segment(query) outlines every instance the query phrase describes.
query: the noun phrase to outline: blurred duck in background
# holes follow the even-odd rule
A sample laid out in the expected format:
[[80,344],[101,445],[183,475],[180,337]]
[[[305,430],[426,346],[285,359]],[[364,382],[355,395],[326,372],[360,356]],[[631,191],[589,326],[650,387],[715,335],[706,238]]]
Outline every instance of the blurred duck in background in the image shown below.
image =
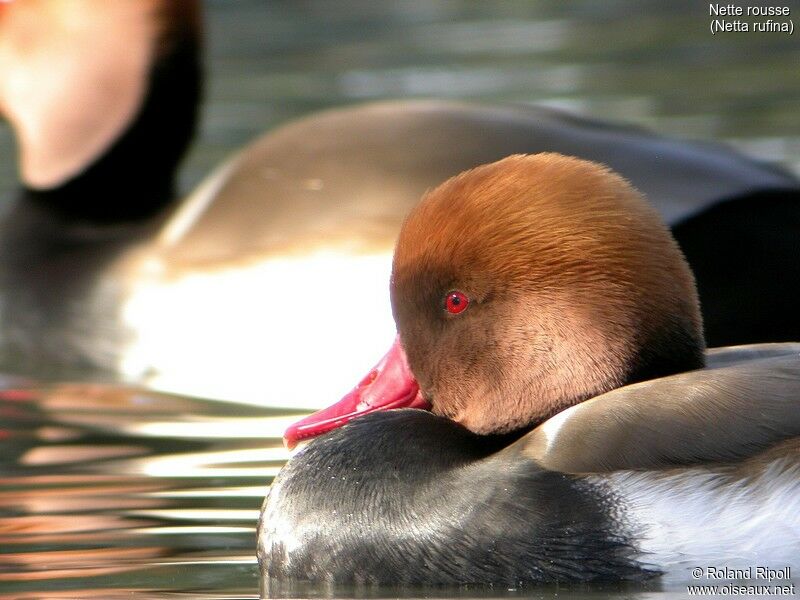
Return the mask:
[[27,0],[3,4],[0,20],[0,104],[17,137],[24,199],[69,219],[96,222],[120,222],[150,216],[173,197],[176,168],[195,129],[201,75],[199,60],[200,13],[196,0],[144,0],[134,3],[117,0],[97,4],[81,0]]
[[150,239],[167,216],[166,208],[175,197],[175,172],[195,129],[201,84],[199,6],[196,0],[161,0],[90,2],[83,0],[29,0],[0,4],[0,113],[9,121],[16,136],[21,189],[0,223],[0,360],[5,370],[56,376],[115,372],[117,351],[127,338],[115,315],[123,293],[110,265],[134,247]]
[[608,164],[644,193],[666,219],[696,274],[710,346],[800,339],[800,320],[795,305],[799,283],[800,182],[791,174],[753,160],[720,145],[689,143],[543,108],[487,106],[435,101],[396,101],[331,110],[289,123],[253,142],[215,170],[185,199],[174,201],[174,173],[194,130],[201,87],[199,60],[201,27],[198,3],[188,0],[84,2],[27,0],[0,4],[0,108],[17,134],[22,190],[0,224],[0,363],[3,369],[43,377],[84,377],[125,380],[175,392],[282,406],[317,407],[373,363],[394,331],[388,299],[391,252],[403,218],[424,191],[458,172],[517,153],[558,152]]
[[196,0],[126,2],[113,0],[99,4],[72,0],[28,0],[3,4],[0,23],[0,107],[14,129],[19,147],[19,171],[22,179],[24,199],[72,220],[100,222],[128,221],[151,215],[173,198],[176,169],[195,128],[201,76],[198,52],[200,17]]

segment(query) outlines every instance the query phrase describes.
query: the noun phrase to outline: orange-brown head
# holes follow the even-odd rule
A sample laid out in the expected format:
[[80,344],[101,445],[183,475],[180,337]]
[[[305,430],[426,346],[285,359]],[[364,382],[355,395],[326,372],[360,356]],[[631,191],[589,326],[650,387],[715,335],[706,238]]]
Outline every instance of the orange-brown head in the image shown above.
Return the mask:
[[[655,211],[626,180],[599,164],[555,154],[518,155],[462,173],[426,194],[404,223],[395,252],[391,290],[394,315],[411,369],[434,412],[452,418],[477,433],[508,432],[543,420],[569,406],[627,383],[701,367],[704,347],[700,312],[693,276],[674,239]],[[446,298],[453,291],[460,292],[456,312]]]
[[426,406],[477,433],[503,433],[531,427],[571,405],[625,384],[701,367],[704,360],[704,344],[698,299],[693,276],[677,244],[655,210],[625,180],[602,165],[557,154],[518,155],[459,174],[425,195],[403,224],[395,252],[391,285],[392,306],[400,339],[379,365],[342,401],[295,424],[285,433],[288,444],[330,430],[365,412],[405,406]]

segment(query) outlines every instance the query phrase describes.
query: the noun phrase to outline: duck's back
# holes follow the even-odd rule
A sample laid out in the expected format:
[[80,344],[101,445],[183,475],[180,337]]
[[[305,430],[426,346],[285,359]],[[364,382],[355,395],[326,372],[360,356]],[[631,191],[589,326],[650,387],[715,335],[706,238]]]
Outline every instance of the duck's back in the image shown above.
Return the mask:
[[[796,233],[798,180],[718,145],[694,144],[664,138],[633,128],[600,123],[541,108],[478,106],[445,102],[390,102],[330,111],[285,125],[259,139],[213,173],[161,223],[154,220],[135,227],[66,225],[21,205],[4,225],[2,312],[3,336],[0,347],[5,363],[36,374],[44,370],[115,375],[175,391],[284,405],[320,406],[322,392],[297,391],[296,374],[275,370],[269,391],[263,391],[263,368],[276,362],[318,365],[325,390],[343,389],[378,356],[393,329],[386,290],[392,248],[404,216],[425,190],[462,170],[515,153],[557,151],[594,159],[612,166],[639,187],[667,217],[697,274],[709,344],[800,339],[800,316],[794,308],[800,274]],[[356,315],[362,336],[356,340],[344,314]],[[199,330],[209,342],[200,349],[194,341]],[[230,348],[239,348],[237,361],[231,360]]]

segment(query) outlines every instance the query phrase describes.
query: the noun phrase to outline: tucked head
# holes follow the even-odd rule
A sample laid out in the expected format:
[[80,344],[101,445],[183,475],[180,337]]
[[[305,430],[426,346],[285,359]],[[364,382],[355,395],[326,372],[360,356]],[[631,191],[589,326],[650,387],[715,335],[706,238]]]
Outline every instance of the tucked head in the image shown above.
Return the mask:
[[[674,239],[654,209],[624,179],[599,164],[555,154],[518,155],[462,173],[427,193],[403,224],[395,252],[391,285],[392,308],[409,367],[421,390],[414,400],[478,433],[502,433],[532,426],[569,406],[628,383],[697,368],[703,365],[702,324],[693,276]],[[372,400],[368,385],[363,385],[322,416],[348,417],[356,405],[375,411],[385,403],[385,393]],[[382,386],[381,369],[368,376]]]
[[[701,319],[693,277],[672,236],[654,209],[622,178],[601,165],[555,154],[515,156],[460,174],[427,194],[404,223],[395,252],[391,290],[395,318],[410,366],[434,412],[453,418],[478,433],[511,430],[545,419],[568,406],[630,382],[694,368],[702,365]],[[463,310],[453,311],[453,299]]]

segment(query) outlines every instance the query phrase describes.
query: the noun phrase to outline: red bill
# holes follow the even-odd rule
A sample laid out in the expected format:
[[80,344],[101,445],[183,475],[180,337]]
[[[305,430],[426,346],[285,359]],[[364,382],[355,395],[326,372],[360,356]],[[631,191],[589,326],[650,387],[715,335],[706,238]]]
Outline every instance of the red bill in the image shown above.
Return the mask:
[[389,351],[355,388],[334,405],[316,412],[291,425],[284,433],[284,443],[290,450],[302,440],[317,436],[339,427],[355,418],[375,411],[402,408],[413,408],[430,409],[430,405],[421,395],[418,384],[409,368],[406,356],[398,335]]

